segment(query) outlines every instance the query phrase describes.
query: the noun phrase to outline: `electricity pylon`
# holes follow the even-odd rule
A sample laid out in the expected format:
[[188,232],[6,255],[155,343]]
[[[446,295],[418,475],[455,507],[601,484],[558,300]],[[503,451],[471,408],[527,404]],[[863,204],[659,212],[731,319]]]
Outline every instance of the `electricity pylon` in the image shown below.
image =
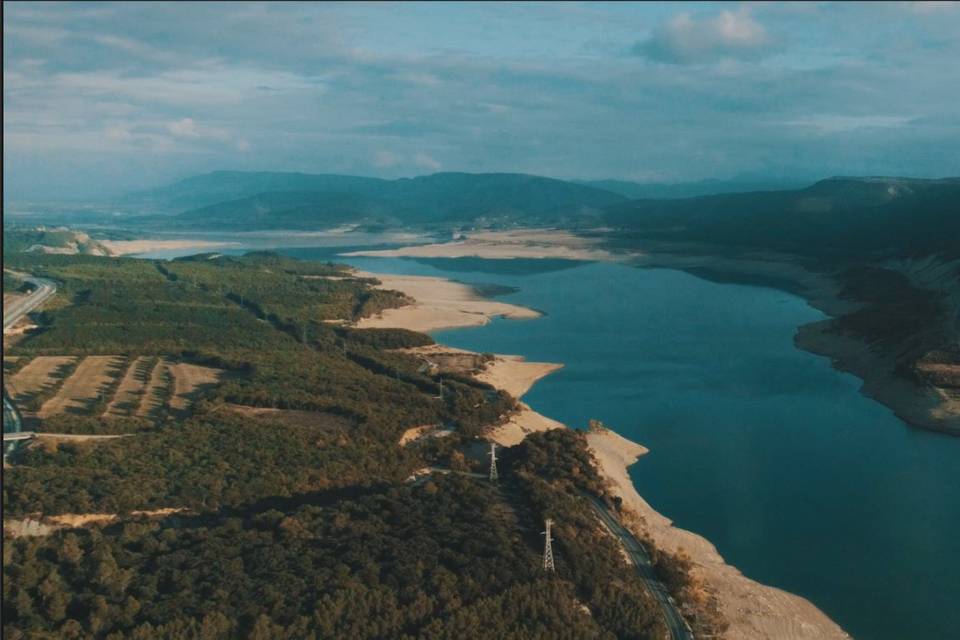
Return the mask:
[[490,481],[494,481],[498,480],[498,472],[496,462],[497,460],[495,452],[496,447],[496,443],[491,442],[490,454],[490,462],[489,477]]
[[545,519],[546,530],[541,534],[545,536],[545,544],[543,560],[543,569],[546,571],[555,571],[554,560],[552,550],[552,543],[551,530],[553,522],[552,519]]

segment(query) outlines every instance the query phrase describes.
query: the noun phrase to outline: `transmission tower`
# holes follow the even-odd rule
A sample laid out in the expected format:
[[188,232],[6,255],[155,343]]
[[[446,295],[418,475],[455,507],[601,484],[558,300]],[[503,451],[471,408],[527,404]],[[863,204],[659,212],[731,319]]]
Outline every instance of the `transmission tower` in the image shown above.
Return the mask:
[[490,453],[490,462],[489,477],[490,481],[498,481],[498,472],[496,462],[497,460],[495,452],[496,447],[496,443],[491,442]]
[[552,519],[545,519],[546,530],[541,534],[545,536],[545,544],[543,560],[543,569],[546,571],[555,571],[553,554],[552,551],[552,543],[551,530],[553,522]]

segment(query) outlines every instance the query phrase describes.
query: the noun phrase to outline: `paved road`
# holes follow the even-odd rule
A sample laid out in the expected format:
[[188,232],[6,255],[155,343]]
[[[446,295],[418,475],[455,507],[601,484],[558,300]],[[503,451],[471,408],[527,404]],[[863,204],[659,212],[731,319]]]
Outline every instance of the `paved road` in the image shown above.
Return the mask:
[[646,549],[628,529],[624,527],[610,511],[606,504],[591,494],[582,493],[591,503],[600,519],[614,535],[618,537],[649,591],[659,604],[669,630],[672,640],[693,640],[693,635],[686,623],[678,611],[674,602],[663,585],[655,576],[650,557]]
[[[13,326],[24,316],[39,306],[56,292],[56,286],[53,281],[22,274],[14,274],[34,285],[35,289],[27,296],[10,305],[9,309],[4,309],[3,327],[4,333]],[[3,392],[3,433],[15,433],[22,431],[22,422],[21,417],[9,396],[4,385]],[[4,446],[4,456],[16,444],[10,443]]]
[[11,304],[9,309],[4,309],[3,328],[5,332],[15,324],[25,315],[36,308],[56,292],[56,286],[53,281],[22,274],[15,274],[29,283],[33,284],[35,288],[29,295]]

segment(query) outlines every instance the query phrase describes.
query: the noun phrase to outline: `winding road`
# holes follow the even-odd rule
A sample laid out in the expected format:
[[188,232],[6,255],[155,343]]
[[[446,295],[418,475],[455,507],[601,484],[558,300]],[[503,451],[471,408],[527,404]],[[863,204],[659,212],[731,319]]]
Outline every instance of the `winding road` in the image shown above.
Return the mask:
[[650,593],[658,603],[663,614],[672,640],[693,640],[694,636],[686,622],[678,611],[675,603],[654,573],[651,559],[646,549],[628,529],[622,525],[602,500],[581,491],[582,496],[588,499],[602,522],[620,541]]
[[8,272],[22,279],[26,282],[32,284],[35,288],[29,295],[12,303],[8,309],[4,309],[3,330],[5,332],[16,324],[22,317],[36,308],[56,292],[56,284],[50,280],[13,272]]
[[[56,292],[56,284],[50,280],[13,272],[9,272],[36,287],[30,294],[10,305],[9,309],[4,309],[3,327],[4,333],[11,328],[24,316],[38,307]],[[8,394],[5,385],[3,391],[3,433],[15,433],[22,431],[22,421],[19,413]],[[9,445],[5,445],[5,455]],[[11,448],[14,443],[8,443]]]

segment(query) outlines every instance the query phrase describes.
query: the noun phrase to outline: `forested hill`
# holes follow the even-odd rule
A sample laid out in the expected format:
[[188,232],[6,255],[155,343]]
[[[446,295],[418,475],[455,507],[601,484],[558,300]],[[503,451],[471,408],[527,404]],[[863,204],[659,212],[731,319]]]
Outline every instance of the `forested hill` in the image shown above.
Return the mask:
[[637,232],[648,238],[781,250],[810,255],[841,255],[847,257],[872,254],[910,255],[939,253],[960,257],[960,179],[862,178],[837,177],[818,182],[807,188],[796,190],[723,194],[675,200],[635,200],[610,206],[604,217],[606,222],[624,232]]
[[216,172],[129,197],[129,202],[183,213],[168,222],[180,227],[313,228],[344,222],[373,222],[395,224],[474,221],[484,219],[529,223],[570,220],[599,215],[604,207],[626,200],[619,194],[589,186],[531,175],[504,173],[487,174],[445,173],[393,180],[323,174]]

